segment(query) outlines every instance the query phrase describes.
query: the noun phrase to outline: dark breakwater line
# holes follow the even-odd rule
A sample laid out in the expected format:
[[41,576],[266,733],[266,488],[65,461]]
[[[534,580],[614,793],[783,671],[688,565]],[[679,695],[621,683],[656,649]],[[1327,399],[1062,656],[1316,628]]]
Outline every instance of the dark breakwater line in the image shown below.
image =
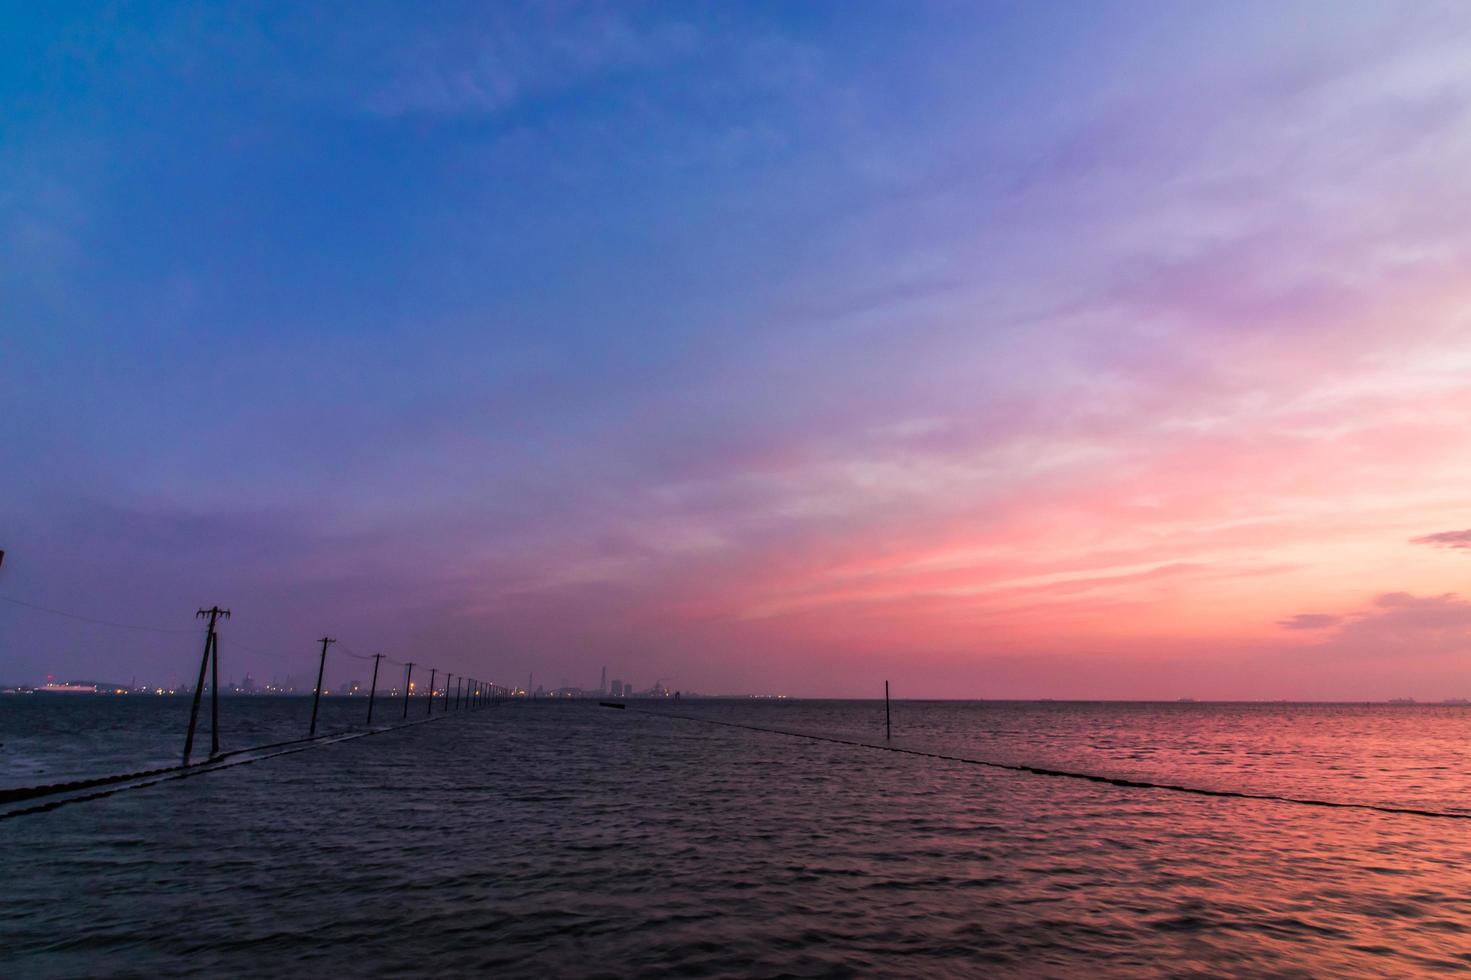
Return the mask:
[[101,777],[6,790],[0,797],[0,804],[18,802],[103,787],[99,792],[48,800],[37,805],[0,813],[0,820],[51,811],[68,804],[99,799],[125,791],[204,774],[304,751],[321,746],[399,730],[443,719],[446,714],[401,724],[359,731],[342,732],[276,742],[223,752],[203,762],[144,770]]
[[1209,797],[1242,799],[1327,808],[1364,810],[1390,814],[1454,820],[1471,820],[1471,813],[1460,813],[1368,803],[1325,800],[1236,790],[1218,790],[1174,784],[970,758],[831,736],[820,735],[636,708],[629,710],[650,716],[682,720],[889,752],[1040,776],[1071,779],[1126,788],[1149,789]]
[[110,775],[24,787],[17,787],[0,790],[0,804],[8,804],[51,795],[76,791],[204,767],[215,767],[214,764],[235,756],[279,747],[329,739],[348,733],[325,733],[321,735],[298,739],[292,739],[221,752],[200,762],[167,766]]

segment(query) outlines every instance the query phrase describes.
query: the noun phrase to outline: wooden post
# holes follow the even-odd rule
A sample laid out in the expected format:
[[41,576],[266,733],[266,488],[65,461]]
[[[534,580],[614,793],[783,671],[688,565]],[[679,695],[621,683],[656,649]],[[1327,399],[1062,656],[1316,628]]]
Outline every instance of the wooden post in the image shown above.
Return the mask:
[[891,739],[890,704],[890,698],[889,683],[886,679],[885,684],[885,706],[886,728],[886,740]]
[[428,690],[428,708],[425,714],[432,714],[433,700],[435,692],[434,683],[437,672],[437,668],[431,668],[431,678]]
[[[217,649],[215,641],[215,628],[218,617],[222,616],[229,618],[230,612],[215,606],[208,610],[201,609],[197,611],[197,618],[209,617],[202,660],[191,708],[190,720],[183,752],[183,765],[189,764],[206,673],[212,655],[217,656]],[[216,753],[218,750],[218,738],[217,731],[214,736]],[[215,718],[215,727],[217,728],[218,717],[216,707]],[[216,663],[216,682],[217,680],[217,661]]]
[[211,684],[211,757],[218,755],[220,751],[219,732],[219,674],[218,667],[219,655],[218,648],[219,642],[217,632],[212,631]]
[[367,724],[371,725],[376,692],[376,679],[378,675],[379,664],[384,655],[377,653],[374,657],[374,664],[372,681],[370,689],[370,698],[367,717]]
[[328,646],[336,640],[325,636],[321,639],[322,647],[319,663],[319,671],[314,696],[313,707],[309,732],[309,737],[314,737],[317,723],[319,704],[323,680],[325,661]]
[[449,689],[449,680],[453,677],[452,673],[447,673],[444,691],[445,703],[444,713],[448,713],[450,700]]
[[404,720],[408,717],[409,698],[411,683],[411,675],[414,662],[408,662],[406,665],[406,675],[402,716]]

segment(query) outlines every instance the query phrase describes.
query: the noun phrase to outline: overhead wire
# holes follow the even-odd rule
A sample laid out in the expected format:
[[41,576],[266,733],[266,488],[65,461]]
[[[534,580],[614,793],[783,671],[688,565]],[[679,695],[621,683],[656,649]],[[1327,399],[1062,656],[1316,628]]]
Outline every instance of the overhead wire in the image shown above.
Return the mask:
[[164,627],[116,622],[65,611],[0,594],[0,601],[61,617],[91,624],[137,631],[143,631],[170,634],[178,634],[195,632],[195,627]]

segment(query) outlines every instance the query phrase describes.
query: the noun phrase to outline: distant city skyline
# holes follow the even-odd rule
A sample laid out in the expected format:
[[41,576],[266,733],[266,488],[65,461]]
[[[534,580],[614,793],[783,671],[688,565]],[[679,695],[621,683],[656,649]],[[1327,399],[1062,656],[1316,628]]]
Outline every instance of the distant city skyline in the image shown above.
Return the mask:
[[194,610],[219,603],[235,613],[220,629],[221,668],[236,677],[315,676],[318,637],[333,636],[326,685],[368,677],[343,648],[511,683],[590,687],[601,675],[682,690],[875,697],[889,679],[897,697],[1431,699],[1471,696],[1471,426],[1471,8],[1463,4],[1072,4],[397,5],[369,2],[341,12],[301,5],[13,5],[0,38],[0,464],[0,594],[73,617],[0,601],[0,680],[29,683],[55,676],[194,681],[203,635]]

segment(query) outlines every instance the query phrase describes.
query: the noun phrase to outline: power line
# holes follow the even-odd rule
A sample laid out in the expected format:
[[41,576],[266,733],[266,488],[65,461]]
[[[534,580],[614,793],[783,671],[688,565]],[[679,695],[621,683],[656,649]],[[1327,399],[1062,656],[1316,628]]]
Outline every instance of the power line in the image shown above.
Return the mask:
[[37,611],[91,624],[131,630],[170,634],[193,633],[197,630],[192,627],[161,627],[122,623],[95,618],[48,607],[0,594],[0,600]]

